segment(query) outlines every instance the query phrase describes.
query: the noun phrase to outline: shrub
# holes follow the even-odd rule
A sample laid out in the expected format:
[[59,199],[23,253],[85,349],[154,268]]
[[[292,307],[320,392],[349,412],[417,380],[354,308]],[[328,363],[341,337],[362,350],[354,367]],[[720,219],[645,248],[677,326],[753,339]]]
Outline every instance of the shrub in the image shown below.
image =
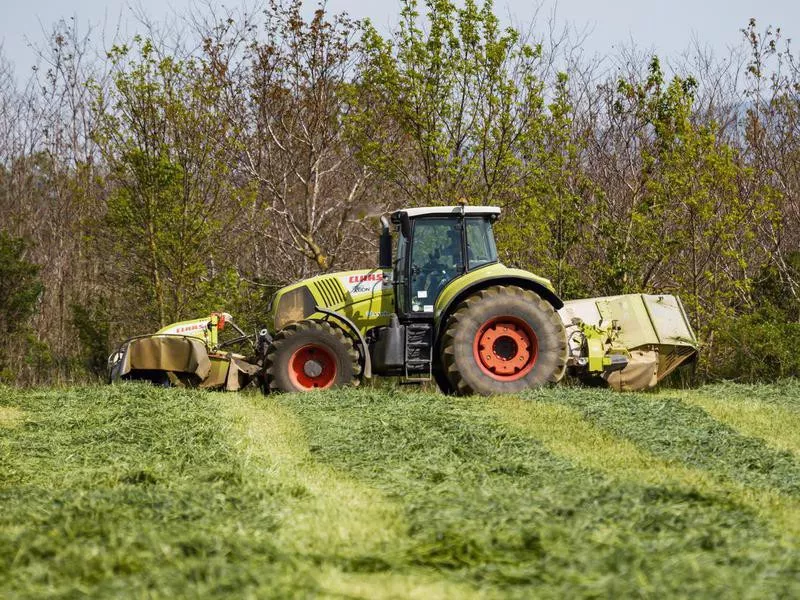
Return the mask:
[[18,358],[27,352],[31,335],[27,323],[36,310],[38,300],[42,292],[43,288],[38,276],[39,266],[24,259],[26,245],[23,239],[13,237],[4,232],[0,232],[0,335],[0,381],[16,381],[21,364]]
[[710,361],[709,370],[712,377],[716,378],[752,382],[772,380],[783,377],[800,377],[800,353],[794,343],[800,338],[800,323],[787,321],[785,314],[769,304],[755,313],[738,316],[725,327],[720,329],[709,357]]
[[24,254],[27,247],[23,239],[11,237],[6,232],[0,232],[0,331],[6,334],[21,330],[35,311],[36,305],[43,288],[38,276],[39,266],[24,260]]

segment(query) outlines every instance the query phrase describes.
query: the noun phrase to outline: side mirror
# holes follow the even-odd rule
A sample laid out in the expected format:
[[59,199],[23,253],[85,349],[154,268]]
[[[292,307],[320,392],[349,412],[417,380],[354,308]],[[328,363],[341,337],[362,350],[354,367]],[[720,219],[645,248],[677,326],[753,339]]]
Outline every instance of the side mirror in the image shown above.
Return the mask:
[[379,240],[379,249],[378,266],[382,269],[390,269],[393,267],[392,262],[392,240],[388,222],[385,217],[381,217],[382,229]]
[[400,212],[400,224],[401,234],[409,241],[411,237],[411,223],[409,218],[406,212]]

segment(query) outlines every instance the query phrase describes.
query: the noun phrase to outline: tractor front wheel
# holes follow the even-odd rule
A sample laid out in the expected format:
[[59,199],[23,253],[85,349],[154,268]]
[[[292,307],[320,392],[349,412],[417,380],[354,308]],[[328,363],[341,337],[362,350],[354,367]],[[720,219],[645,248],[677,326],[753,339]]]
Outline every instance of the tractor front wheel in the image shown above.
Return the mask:
[[561,380],[564,374],[567,356],[567,343],[562,321],[551,305],[532,291],[515,286],[492,286],[471,296],[461,303],[448,320],[442,337],[441,356],[443,371],[453,390],[460,395],[479,394],[486,395],[517,392]]
[[290,324],[275,335],[266,357],[263,378],[263,388],[265,392],[281,391],[286,392],[296,392],[326,389],[351,383],[361,372],[358,353],[355,349],[351,339],[338,327],[328,322],[307,320]]

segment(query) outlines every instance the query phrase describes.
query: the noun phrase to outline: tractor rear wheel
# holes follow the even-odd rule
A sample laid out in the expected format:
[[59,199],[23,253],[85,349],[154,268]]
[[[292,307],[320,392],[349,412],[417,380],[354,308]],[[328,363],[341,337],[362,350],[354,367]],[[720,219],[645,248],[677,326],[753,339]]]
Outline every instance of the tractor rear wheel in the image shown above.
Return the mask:
[[307,320],[290,324],[276,334],[266,356],[263,379],[263,389],[265,393],[276,391],[289,392],[311,391],[317,389],[326,389],[351,383],[361,372],[359,357],[350,337],[345,334],[342,329],[326,321],[315,321]]
[[518,392],[526,389],[557,382],[563,377],[566,368],[567,346],[565,331],[561,320],[551,305],[534,292],[515,286],[492,286],[469,297],[460,304],[448,320],[442,337],[441,356],[443,370],[455,393],[462,395],[477,394],[486,395]]

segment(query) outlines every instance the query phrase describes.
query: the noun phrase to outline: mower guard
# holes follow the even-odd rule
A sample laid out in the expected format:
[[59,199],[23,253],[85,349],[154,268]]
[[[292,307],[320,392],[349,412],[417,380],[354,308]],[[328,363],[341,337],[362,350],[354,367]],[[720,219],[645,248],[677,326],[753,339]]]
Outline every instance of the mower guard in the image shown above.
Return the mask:
[[624,295],[567,301],[559,312],[566,329],[570,356],[568,365],[572,373],[582,379],[602,379],[612,388],[622,391],[637,391],[652,388],[682,364],[697,358],[698,344],[679,297],[671,295],[628,294]]

